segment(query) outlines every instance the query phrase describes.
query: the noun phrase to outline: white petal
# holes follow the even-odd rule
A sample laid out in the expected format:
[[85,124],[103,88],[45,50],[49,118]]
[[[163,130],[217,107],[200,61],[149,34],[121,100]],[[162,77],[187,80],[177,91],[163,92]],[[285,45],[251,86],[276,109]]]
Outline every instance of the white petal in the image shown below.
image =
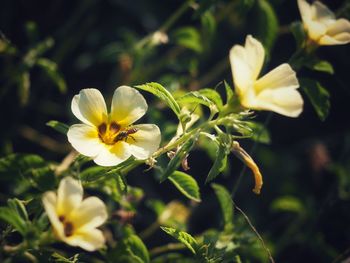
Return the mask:
[[133,123],[142,117],[146,112],[148,107],[146,101],[139,91],[133,88],[126,86],[121,86],[115,90],[113,97],[112,103],[111,114],[111,120],[116,121],[120,125],[125,127]]
[[129,137],[127,141],[129,144],[129,149],[131,153],[135,158],[140,159],[146,159],[150,157],[159,147],[161,139],[161,134],[159,129],[157,125],[151,124],[139,124],[132,127],[138,129],[136,133],[131,135],[132,138]]
[[64,233],[63,226],[59,220],[57,213],[57,198],[56,193],[52,192],[54,191],[50,191],[45,193],[44,194],[42,200],[45,210],[57,236],[61,239],[64,237]]
[[108,117],[106,105],[103,97],[99,90],[89,88],[91,89],[84,89],[80,91],[79,95],[74,95],[71,106],[73,114],[81,121],[87,124],[91,124],[97,126],[102,123],[107,121],[107,115]]
[[350,43],[350,33],[346,33],[346,32],[331,37],[327,35],[322,37],[319,42],[320,45],[341,45]]
[[272,70],[268,73],[262,77],[254,84],[254,88],[256,92],[257,93],[258,93],[266,89],[274,89],[286,87],[298,88],[299,86],[295,71],[291,68],[289,64],[285,63],[281,65]]
[[79,232],[81,228],[88,229],[95,228],[101,225],[106,221],[108,216],[105,204],[97,197],[88,197],[82,201],[79,207],[78,207],[71,213],[70,218],[76,228],[77,228]]
[[263,63],[265,54],[264,49],[261,43],[249,35],[246,39],[245,47],[239,45],[235,45],[230,51],[230,61],[235,87],[240,95],[244,94],[249,86],[255,81],[259,74],[261,70]]
[[306,22],[306,25],[309,37],[315,41],[318,42],[321,37],[327,32],[327,26],[324,24],[317,21],[308,21],[310,22]]
[[93,157],[97,155],[101,150],[104,145],[98,136],[97,128],[86,124],[75,124],[70,127],[67,134],[68,140],[77,151],[82,154],[89,157]]
[[298,0],[298,5],[299,9],[302,19],[303,22],[310,21],[312,17],[311,8],[311,4],[310,6],[306,0]]
[[270,90],[272,89],[265,90],[259,94],[256,98],[256,109],[273,111],[282,115],[289,117],[298,117],[303,109],[303,100],[300,94],[296,89],[292,88],[282,88],[278,89]]
[[336,20],[336,22],[329,26],[327,31],[327,35],[333,36],[342,33],[350,33],[350,24],[349,20],[345,19],[341,18],[343,19],[340,19]]
[[88,230],[75,233],[70,237],[65,239],[65,242],[72,246],[78,246],[88,251],[94,251],[103,247],[104,243],[105,243],[105,239],[101,230],[97,229],[90,229]]
[[326,25],[328,25],[332,23],[334,23],[335,17],[334,13],[326,6],[320,2],[319,1],[315,1],[312,5],[311,7],[312,17],[313,20],[318,21]]
[[62,215],[66,217],[69,216],[70,212],[79,207],[82,201],[83,193],[83,189],[79,181],[76,180],[71,177],[66,177],[61,180],[61,181],[59,185],[57,197],[57,210],[58,216]]
[[95,163],[101,166],[115,166],[128,159],[131,155],[131,154],[128,148],[129,148],[127,143],[123,141],[118,142],[112,146],[105,145],[99,153],[94,159]]

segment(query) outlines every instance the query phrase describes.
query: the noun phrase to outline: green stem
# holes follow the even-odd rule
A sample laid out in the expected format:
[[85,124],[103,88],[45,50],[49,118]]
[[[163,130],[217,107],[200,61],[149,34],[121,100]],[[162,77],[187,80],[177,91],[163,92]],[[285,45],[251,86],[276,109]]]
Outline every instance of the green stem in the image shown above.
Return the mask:
[[180,243],[170,243],[163,246],[157,247],[156,247],[150,250],[150,255],[153,256],[166,252],[171,251],[184,249],[186,248],[184,244]]

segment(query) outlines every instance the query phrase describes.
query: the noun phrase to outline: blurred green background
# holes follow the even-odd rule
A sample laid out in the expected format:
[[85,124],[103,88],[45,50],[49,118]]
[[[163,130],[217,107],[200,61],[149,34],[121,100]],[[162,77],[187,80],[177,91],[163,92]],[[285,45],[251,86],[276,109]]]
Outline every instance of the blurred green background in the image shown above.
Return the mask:
[[[296,1],[288,0],[259,1],[249,0],[206,0],[194,2],[189,7],[182,1],[175,0],[125,1],[120,0],[48,1],[3,0],[1,4],[0,15],[1,42],[0,47],[0,96],[1,136],[0,149],[1,157],[14,152],[37,154],[48,160],[61,161],[71,149],[66,138],[45,125],[51,119],[70,124],[77,123],[70,110],[71,98],[83,88],[92,87],[100,89],[109,103],[114,89],[121,85],[134,85],[157,80],[175,94],[181,90],[193,90],[209,87],[214,87],[224,79],[232,84],[228,58],[229,49],[235,44],[242,44],[247,34],[252,34],[262,40],[269,51],[267,70],[287,61],[295,50],[295,42],[288,28],[289,24],[300,19]],[[260,197],[251,192],[253,182],[249,170],[243,177],[234,200],[248,215],[270,248],[276,262],[328,262],[344,260],[350,253],[350,128],[349,118],[350,80],[350,45],[322,47],[317,51],[319,57],[328,61],[333,65],[335,74],[327,74],[304,69],[297,75],[317,79],[330,93],[330,105],[328,117],[321,122],[306,96],[304,112],[296,119],[273,115],[268,127],[271,139],[270,144],[258,144],[253,155],[264,176],[264,185]],[[190,220],[189,232],[196,234],[210,227],[217,227],[220,223],[219,208],[211,188],[203,183],[211,165],[210,152],[207,156],[199,148],[189,156],[190,174],[196,178],[200,186],[203,201],[195,208]],[[161,185],[148,174],[141,174],[144,167],[132,172],[127,178],[130,185],[142,187],[147,197],[160,198],[167,202],[173,199],[181,199],[181,195],[166,183]],[[162,130],[164,143],[175,130],[175,117],[153,98],[145,93],[148,102],[154,106],[145,118],[147,122],[156,123]],[[231,190],[234,185],[242,168],[242,164],[230,155],[230,170],[216,180]],[[322,1],[343,17],[350,18],[350,1],[333,1]],[[151,224],[153,219],[146,207],[133,222],[138,231]],[[165,26],[169,42],[164,44],[151,42],[146,36]],[[6,180],[0,178],[1,186],[0,202],[4,203],[13,191],[6,184]],[[147,241],[150,247],[160,244],[165,237],[160,233],[158,237]],[[182,13],[169,27],[166,23],[179,8]],[[241,144],[248,152],[254,142],[244,139]],[[267,113],[259,112],[257,121],[265,122]],[[279,24],[271,18],[270,11],[276,16]],[[257,249],[251,248],[250,253],[256,253]],[[266,10],[266,1],[272,9]],[[260,261],[258,256],[250,262]]]

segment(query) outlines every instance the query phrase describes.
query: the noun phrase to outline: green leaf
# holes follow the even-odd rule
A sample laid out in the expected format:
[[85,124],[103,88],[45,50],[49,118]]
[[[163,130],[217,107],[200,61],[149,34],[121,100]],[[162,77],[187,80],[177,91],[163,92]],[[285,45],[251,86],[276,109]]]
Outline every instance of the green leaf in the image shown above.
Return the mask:
[[271,50],[274,44],[278,34],[279,25],[276,13],[270,3],[266,0],[257,0],[253,9],[253,13],[251,14],[254,18],[254,26],[253,30],[257,38],[261,40],[264,46],[267,51]]
[[330,107],[329,92],[318,82],[314,80],[310,79],[300,79],[300,85],[302,89],[306,94],[310,100],[319,118],[323,121],[327,118],[329,111]]
[[67,258],[63,256],[56,252],[55,252],[51,255],[52,259],[53,257],[56,263],[76,263],[80,261],[78,261],[79,259],[79,254],[75,254],[73,257]]
[[299,22],[294,22],[290,25],[290,29],[295,39],[297,48],[299,49],[303,47],[306,37],[305,31],[303,26],[302,22],[298,21]]
[[271,210],[274,211],[278,211],[291,212],[300,213],[304,212],[305,209],[300,199],[297,198],[293,196],[281,196],[273,201],[271,204]]
[[52,81],[56,84],[58,88],[61,93],[65,93],[67,90],[66,82],[65,81],[58,71],[57,65],[55,62],[45,58],[40,58],[36,61],[36,65],[37,65],[45,71]]
[[152,83],[147,83],[142,85],[134,86],[137,88],[151,93],[156,96],[167,104],[179,118],[180,114],[180,110],[181,111],[180,107],[173,97],[169,91],[160,84],[159,83],[151,82]]
[[187,26],[189,27],[183,27],[178,29],[171,35],[171,39],[177,44],[181,46],[185,47],[199,53],[203,51],[202,43],[200,34],[196,28],[195,27],[191,27]]
[[137,235],[132,234],[125,240],[125,244],[128,251],[132,254],[133,258],[139,262],[147,263],[150,262],[150,258],[149,253],[144,243],[143,242]]
[[198,244],[194,237],[193,237],[189,234],[188,233],[183,231],[179,231],[173,228],[161,226],[160,228],[165,232],[183,244],[195,255],[198,248]]
[[105,176],[110,170],[110,168],[103,167],[99,166],[92,166],[94,167],[90,167],[84,170],[80,173],[80,178],[82,181],[83,182],[92,182],[97,180]]
[[318,59],[319,58],[316,58],[312,59],[308,59],[304,65],[312,70],[323,72],[330,74],[334,74],[334,70],[332,65],[327,61]]
[[196,138],[191,138],[181,146],[182,147],[178,149],[175,155],[170,161],[167,166],[160,179],[161,183],[162,182],[168,178],[180,165],[183,159],[186,158],[186,157],[191,150],[195,144],[198,138],[198,136],[194,137]]
[[208,88],[204,88],[206,89],[202,89],[198,90],[198,92],[207,98],[216,105],[218,109],[221,109],[223,107],[223,103],[220,95],[216,90]]
[[227,153],[226,146],[220,143],[218,146],[218,148],[216,154],[216,158],[213,165],[210,170],[205,182],[206,183],[208,183],[213,180],[225,169],[227,161]]
[[7,202],[9,207],[14,211],[25,221],[29,221],[29,219],[27,211],[22,201],[16,198],[12,198],[14,199],[8,199],[8,201]]
[[207,11],[200,17],[202,26],[202,32],[201,40],[202,38],[202,43],[204,43],[205,49],[210,48],[211,44],[211,43],[216,32],[217,24],[214,15],[209,11]]
[[187,197],[192,200],[199,202],[201,201],[200,196],[199,188],[197,183],[195,179],[191,176],[183,172],[177,171],[174,172],[174,173],[169,176],[169,180],[173,183],[178,190]]
[[233,202],[231,198],[230,194],[226,189],[226,188],[218,184],[213,184],[210,186],[212,186],[219,201],[223,216],[224,222],[224,231],[227,232],[232,232],[233,230]]
[[204,95],[202,94],[198,91],[194,91],[188,93],[183,96],[178,98],[177,101],[177,102],[182,103],[196,103],[201,104],[208,107],[212,113],[213,114],[217,112],[218,112],[218,107],[208,98]]
[[17,212],[17,211],[11,208],[7,207],[0,207],[0,220],[2,220],[9,224],[19,232],[20,232],[22,236],[25,236],[28,230],[28,227],[25,221]]
[[250,122],[246,122],[246,124],[252,131],[251,135],[253,135],[250,138],[255,141],[262,143],[268,144],[272,141],[271,140],[269,132],[263,124],[256,122],[248,121]]
[[229,103],[232,99],[234,96],[234,94],[232,89],[230,85],[225,81],[224,80],[224,84],[226,92],[226,103]]
[[47,121],[46,125],[65,135],[66,135],[69,129],[69,126],[68,125],[55,120],[52,120],[48,122]]

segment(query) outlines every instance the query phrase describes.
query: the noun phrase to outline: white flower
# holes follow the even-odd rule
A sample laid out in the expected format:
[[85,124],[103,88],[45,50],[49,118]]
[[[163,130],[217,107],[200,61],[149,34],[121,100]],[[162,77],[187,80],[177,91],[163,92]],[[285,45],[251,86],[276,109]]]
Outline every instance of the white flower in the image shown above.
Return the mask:
[[74,96],[71,107],[74,114],[84,124],[75,124],[70,127],[67,135],[69,141],[76,150],[85,156],[92,157],[95,163],[102,166],[115,166],[129,158],[132,154],[137,159],[148,159],[158,148],[160,143],[161,137],[159,128],[155,125],[151,124],[145,124],[131,125],[143,116],[147,110],[147,104],[144,98],[136,89],[126,86],[121,86],[115,90],[112,101],[111,112],[108,113],[104,99],[101,93],[96,89],[82,89],[79,94]]
[[350,42],[350,22],[345,19],[336,19],[334,13],[325,6],[325,5],[318,1],[313,2],[313,4],[308,4],[306,0],[298,0],[298,4],[302,19],[304,27],[308,34],[310,39],[311,39],[319,45],[335,45],[346,44]]
[[70,177],[66,177],[60,182],[57,194],[53,191],[49,191],[44,194],[42,199],[44,206],[46,212],[52,225],[57,238],[72,246],[78,246],[88,251],[93,251],[102,247],[106,241],[101,230],[97,229],[97,227],[103,224],[108,217],[105,204],[98,197],[89,197],[83,200],[83,188],[79,182]]
[[302,111],[303,105],[303,100],[300,94],[297,90],[300,87],[294,71],[288,64],[284,63],[258,79],[264,62],[265,52],[261,43],[249,34],[246,39],[245,46],[235,45],[230,51],[230,62],[236,91],[240,99],[241,104],[247,108],[258,110],[265,110],[272,111],[290,117],[298,117]]

